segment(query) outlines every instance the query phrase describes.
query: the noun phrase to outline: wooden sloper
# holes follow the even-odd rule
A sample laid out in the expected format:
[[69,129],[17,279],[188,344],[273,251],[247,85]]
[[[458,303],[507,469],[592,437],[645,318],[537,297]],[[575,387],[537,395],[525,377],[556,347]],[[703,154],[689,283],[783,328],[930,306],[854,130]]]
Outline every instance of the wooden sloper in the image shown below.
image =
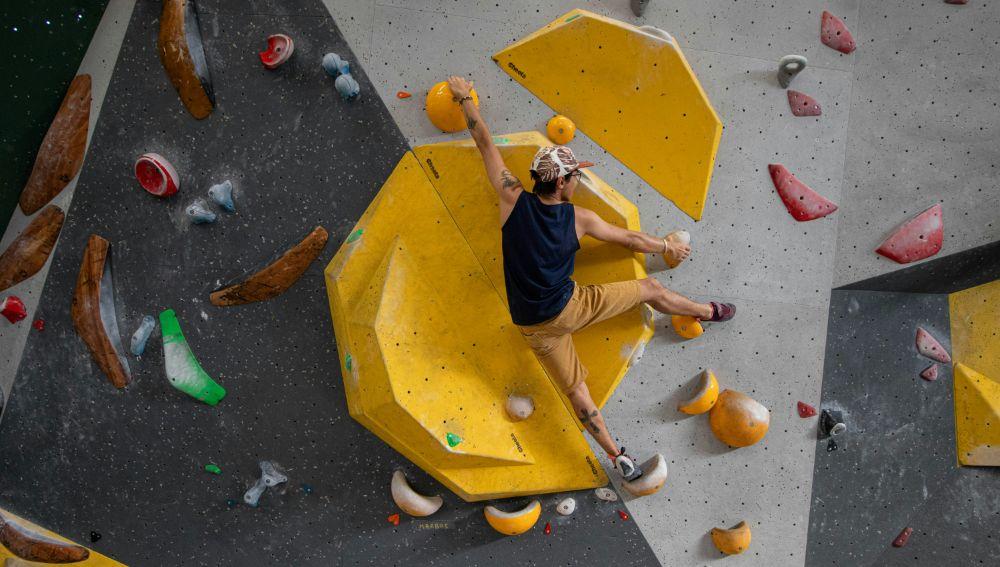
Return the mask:
[[91,102],[91,75],[84,74],[74,77],[56,115],[39,148],[31,174],[19,198],[20,207],[25,215],[31,215],[40,209],[61,192],[78,173],[82,165],[86,148]]
[[[76,544],[62,542],[27,530],[11,521],[0,513],[0,543],[5,547],[15,556],[24,560],[45,563],[74,563],[86,560],[90,554],[89,550]],[[4,555],[0,553],[0,559]]]
[[215,103],[210,74],[201,39],[196,8],[194,0],[163,0],[158,41],[158,46],[161,62],[170,80],[188,111],[197,119],[203,119],[211,114]]
[[114,310],[114,300],[111,274],[109,242],[99,236],[91,234],[85,250],[73,297],[71,313],[75,329],[90,350],[96,363],[116,388],[124,388],[132,379],[123,352]]
[[65,215],[61,209],[54,205],[49,205],[25,228],[0,256],[0,292],[31,277],[43,267],[55,245],[63,224]]
[[210,297],[212,304],[219,306],[227,306],[240,305],[270,299],[279,295],[292,286],[322,251],[328,239],[328,232],[321,226],[317,226],[311,233],[277,259],[242,282],[224,287],[212,293]]

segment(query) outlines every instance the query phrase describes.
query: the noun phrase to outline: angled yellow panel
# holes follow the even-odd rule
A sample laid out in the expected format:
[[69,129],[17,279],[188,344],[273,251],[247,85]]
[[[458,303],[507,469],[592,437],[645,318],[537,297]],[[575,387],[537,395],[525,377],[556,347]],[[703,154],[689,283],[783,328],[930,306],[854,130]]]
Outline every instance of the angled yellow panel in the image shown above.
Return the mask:
[[[502,257],[498,197],[487,177],[480,154],[472,140],[417,146],[414,153],[497,291],[506,303]],[[575,334],[574,341],[581,360],[590,373],[587,379],[588,388],[599,407],[603,406],[634,360],[652,336],[651,313],[643,306]],[[588,237],[583,240],[576,258],[574,280],[581,284],[595,284],[646,278],[644,256],[618,246],[598,242]],[[592,172],[586,169],[572,201],[595,212],[611,224],[634,230],[640,230],[639,216],[636,207]],[[550,141],[538,132],[522,132],[494,137],[506,165],[530,188],[529,168],[533,157],[540,147],[552,145]]]
[[[77,545],[81,545],[1,508],[0,512],[5,518],[23,529],[56,541]],[[53,564],[23,560],[19,558],[0,543],[0,567],[40,567]],[[72,565],[82,567],[126,567],[126,565],[89,549],[89,557],[83,561],[72,563]]]
[[969,466],[1000,466],[1000,383],[959,362],[954,369],[954,383],[956,442],[959,464]]
[[648,26],[640,27],[578,9],[558,18],[539,30],[495,54],[493,58],[502,69],[557,112],[571,118],[580,129],[695,220],[702,217],[722,130],[722,124],[675,40],[665,32]]
[[[576,421],[510,320],[506,306],[413,153],[406,153],[324,273],[343,371],[345,390],[351,415],[375,434],[467,501],[590,488],[608,483]],[[534,398],[536,413],[524,422],[512,422],[503,410],[508,395],[515,392]]]
[[951,326],[951,338],[953,359],[976,369],[989,376],[1000,377],[1000,279],[958,292],[949,294],[949,306]]

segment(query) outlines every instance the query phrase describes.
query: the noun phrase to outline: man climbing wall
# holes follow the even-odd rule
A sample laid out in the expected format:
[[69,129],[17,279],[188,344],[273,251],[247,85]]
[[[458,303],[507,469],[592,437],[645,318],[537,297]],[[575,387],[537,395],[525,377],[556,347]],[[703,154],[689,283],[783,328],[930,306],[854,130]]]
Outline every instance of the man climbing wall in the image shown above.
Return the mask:
[[540,149],[532,161],[531,174],[534,184],[531,192],[525,190],[521,182],[507,168],[471,96],[472,82],[453,75],[448,82],[455,101],[461,107],[471,134],[483,158],[488,177],[498,194],[506,291],[511,316],[553,382],[560,387],[571,403],[578,418],[613,461],[615,470],[628,482],[639,478],[643,473],[609,432],[585,382],[587,371],[577,356],[572,338],[573,333],[646,303],[661,313],[692,316],[702,320],[727,321],[735,315],[735,307],[727,303],[698,303],[665,288],[654,278],[579,287],[571,278],[580,239],[586,236],[623,246],[635,252],[664,254],[673,265],[687,258],[691,250],[689,245],[669,238],[660,238],[614,226],[605,222],[594,212],[570,203],[583,169],[594,164],[578,161],[569,147],[551,146]]

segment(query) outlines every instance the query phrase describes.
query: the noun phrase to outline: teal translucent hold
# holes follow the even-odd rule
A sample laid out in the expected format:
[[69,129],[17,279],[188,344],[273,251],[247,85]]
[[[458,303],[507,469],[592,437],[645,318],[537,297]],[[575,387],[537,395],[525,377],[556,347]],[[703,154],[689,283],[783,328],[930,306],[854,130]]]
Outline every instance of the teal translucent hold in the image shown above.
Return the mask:
[[351,243],[361,238],[363,234],[364,230],[362,229],[357,229],[349,235],[346,241],[347,243]]
[[446,434],[446,438],[447,442],[450,447],[454,447],[458,445],[458,444],[462,442],[462,438],[455,434],[449,432]]

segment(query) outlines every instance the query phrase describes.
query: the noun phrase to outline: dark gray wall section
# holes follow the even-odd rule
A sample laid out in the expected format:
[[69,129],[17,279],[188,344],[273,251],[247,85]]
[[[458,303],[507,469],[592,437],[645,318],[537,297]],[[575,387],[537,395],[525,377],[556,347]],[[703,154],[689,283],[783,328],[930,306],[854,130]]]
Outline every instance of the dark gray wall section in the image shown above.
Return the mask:
[[[837,451],[827,452],[825,440],[817,443],[806,565],[811,566],[927,565],[932,566],[996,565],[1000,560],[1000,542],[995,529],[1000,521],[1000,469],[958,468],[955,453],[952,367],[944,364],[937,382],[925,382],[918,373],[932,362],[918,355],[914,343],[916,326],[924,326],[950,350],[948,301],[946,295],[834,290],[831,303],[821,407],[842,410],[850,430]],[[915,529],[907,547],[891,548],[891,541],[907,526]]]
[[[351,419],[347,413],[321,270],[408,147],[329,16],[252,16],[202,11],[201,24],[219,107],[204,122],[191,119],[168,81],[155,52],[160,3],[138,1],[37,313],[48,324],[30,337],[0,433],[0,504],[85,544],[92,529],[104,535],[93,547],[131,565],[486,565],[505,564],[654,565],[658,562],[632,520],[620,521],[616,505],[598,502],[589,491],[577,494],[578,512],[568,519],[554,517],[555,496],[543,497],[543,519],[529,535],[505,539],[485,524],[481,505],[464,504]],[[216,408],[208,407],[171,388],[164,376],[159,330],[141,360],[131,360],[136,380],[126,391],[117,392],[99,372],[69,321],[71,297],[87,235],[94,232],[112,241],[119,321],[127,340],[143,315],[174,307],[190,344],[206,370],[230,392]],[[207,302],[210,291],[302,238],[317,223],[331,231],[331,242],[320,258],[288,293],[266,303],[219,309]],[[421,491],[445,495],[445,509],[428,520],[403,519],[397,528],[385,519],[396,510],[388,491],[393,468],[402,466]],[[131,175],[132,160],[144,151],[158,151],[173,161],[182,176],[181,194],[165,202],[143,193]],[[238,214],[221,213],[215,225],[192,227],[183,217],[183,206],[226,177],[236,184]],[[285,467],[291,480],[281,491],[265,493],[259,509],[226,507],[257,478],[259,459],[271,459]],[[340,101],[319,62],[328,50],[349,58],[363,96],[352,104]],[[257,56],[268,34],[279,31],[294,36],[297,51],[290,62],[273,73],[262,69]],[[219,477],[201,471],[209,461],[223,467]],[[552,535],[541,532],[546,521],[553,521]]]
[[894,291],[902,292],[944,294],[951,293],[1000,279],[1000,241],[995,242],[897,270],[893,272],[837,288],[847,290]]

